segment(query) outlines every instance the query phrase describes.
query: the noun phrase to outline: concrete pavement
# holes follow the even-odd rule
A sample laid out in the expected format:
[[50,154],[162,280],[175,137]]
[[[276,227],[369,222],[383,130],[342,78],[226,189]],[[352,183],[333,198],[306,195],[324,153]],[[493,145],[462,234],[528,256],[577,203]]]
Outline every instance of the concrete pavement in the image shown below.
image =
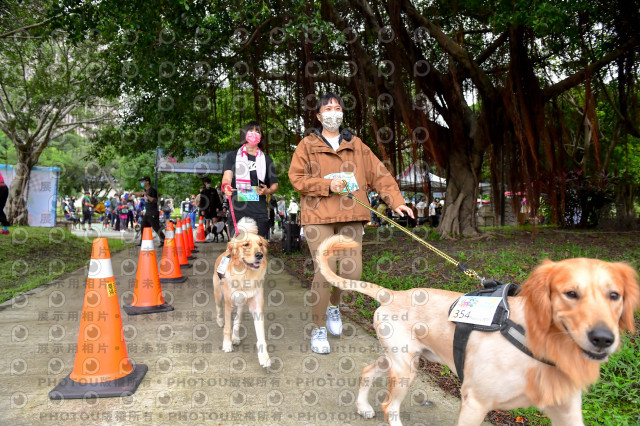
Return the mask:
[[[164,298],[176,308],[174,312],[129,316],[122,311],[123,327],[129,355],[134,362],[148,365],[149,371],[135,394],[122,398],[50,401],[47,393],[72,370],[87,275],[86,267],[0,306],[0,335],[4,343],[0,365],[0,424],[174,424],[178,422],[196,424],[220,424],[327,425],[335,424],[374,425],[385,423],[379,404],[384,399],[387,379],[378,379],[370,394],[370,402],[376,411],[375,419],[365,420],[356,413],[355,404],[361,369],[376,359],[381,350],[378,342],[361,327],[345,319],[343,337],[330,337],[332,354],[316,355],[310,351],[310,295],[299,280],[286,273],[282,261],[270,255],[265,292],[266,330],[272,365],[268,370],[259,366],[255,346],[255,333],[250,315],[244,313],[241,332],[245,340],[231,353],[222,352],[222,331],[216,324],[212,286],[213,262],[226,246],[220,243],[198,245],[194,267],[181,272],[189,278],[184,284],[163,284]],[[427,375],[421,373],[404,401],[402,409],[405,425],[454,425],[460,401],[441,391]],[[112,256],[120,305],[131,302],[139,249],[134,246]]]

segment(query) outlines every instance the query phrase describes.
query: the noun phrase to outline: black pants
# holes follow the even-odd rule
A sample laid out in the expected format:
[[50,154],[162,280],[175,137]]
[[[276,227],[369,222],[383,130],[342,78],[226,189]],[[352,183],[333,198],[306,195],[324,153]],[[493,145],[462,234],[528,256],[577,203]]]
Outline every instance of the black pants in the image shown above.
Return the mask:
[[92,220],[92,215],[93,217],[92,211],[88,210],[83,210],[83,222],[82,220],[83,226],[88,223],[91,228]]
[[8,188],[6,185],[2,185],[1,187],[0,185],[0,224],[3,226],[9,226],[9,223],[6,216],[4,212],[4,207],[5,207],[9,192]]
[[[258,226],[258,234],[267,240],[268,236],[269,226],[269,222],[267,218],[259,219],[251,218],[255,220]],[[235,229],[233,224],[233,220],[230,213],[227,218],[227,224],[231,238],[235,237]],[[236,212],[236,218],[238,222],[245,216],[239,216]]]
[[151,227],[159,236],[161,241],[164,241],[165,237],[164,232],[160,231],[159,217],[159,213],[149,214],[150,213],[145,213],[142,219],[141,229],[142,233],[146,227]]

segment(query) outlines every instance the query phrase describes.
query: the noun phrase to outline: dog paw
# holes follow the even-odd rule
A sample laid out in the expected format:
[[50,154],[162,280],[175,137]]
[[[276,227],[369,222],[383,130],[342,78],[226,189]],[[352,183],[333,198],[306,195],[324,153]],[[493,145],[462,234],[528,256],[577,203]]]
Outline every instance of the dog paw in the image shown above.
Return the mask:
[[224,321],[223,317],[218,317],[216,320],[219,327],[223,327],[224,325]]
[[269,368],[271,366],[271,362],[270,358],[268,354],[264,353],[265,354],[259,354],[258,356],[260,365],[265,368]]
[[232,339],[232,344],[235,345],[239,345],[241,343],[241,339],[239,337],[235,336],[233,336]]
[[370,404],[366,403],[363,404],[357,403],[357,408],[358,414],[367,419],[373,418],[375,416],[375,412],[373,408],[372,408]]
[[226,342],[223,342],[222,350],[225,352],[232,352],[233,350],[233,346],[231,342],[227,341],[224,341]]

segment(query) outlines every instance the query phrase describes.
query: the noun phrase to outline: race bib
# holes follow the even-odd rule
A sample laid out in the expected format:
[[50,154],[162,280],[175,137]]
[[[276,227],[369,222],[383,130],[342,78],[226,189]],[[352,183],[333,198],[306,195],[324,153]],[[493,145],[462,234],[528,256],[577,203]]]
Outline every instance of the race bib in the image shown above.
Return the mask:
[[463,296],[458,299],[456,304],[451,311],[448,320],[454,322],[458,322],[482,325],[487,326],[491,325],[497,308],[502,300],[502,297],[470,296]]
[[258,188],[254,186],[249,189],[244,189],[238,188],[237,191],[237,197],[238,201],[248,202],[249,201],[259,201],[259,196],[256,190]]
[[221,259],[221,260],[216,270],[220,275],[224,276],[228,267],[230,259],[230,256],[226,256]]
[[350,191],[348,192],[354,192],[359,189],[357,181],[353,172],[341,172],[339,173],[332,173],[324,176],[325,179],[329,179],[331,180],[336,179],[340,179],[346,181],[347,187],[342,192]]

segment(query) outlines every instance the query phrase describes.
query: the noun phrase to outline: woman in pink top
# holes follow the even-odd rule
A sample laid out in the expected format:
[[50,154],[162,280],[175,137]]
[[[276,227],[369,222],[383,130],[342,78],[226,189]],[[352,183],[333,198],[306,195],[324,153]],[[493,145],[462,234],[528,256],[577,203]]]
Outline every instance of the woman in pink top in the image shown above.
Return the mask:
[[0,233],[6,235],[10,233],[8,229],[9,223],[6,216],[4,212],[4,208],[8,197],[8,187],[5,183],[2,175],[0,172],[0,224],[2,225],[2,229]]

